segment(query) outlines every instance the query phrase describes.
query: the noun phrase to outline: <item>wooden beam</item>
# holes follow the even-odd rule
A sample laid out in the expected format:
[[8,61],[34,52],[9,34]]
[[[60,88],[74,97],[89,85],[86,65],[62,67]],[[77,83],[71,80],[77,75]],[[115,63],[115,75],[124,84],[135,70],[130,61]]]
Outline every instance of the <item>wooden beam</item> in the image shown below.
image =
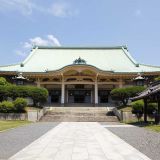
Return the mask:
[[147,123],[147,107],[148,109],[147,99],[144,99],[144,122]]
[[160,100],[158,100],[158,115],[160,115]]
[[157,116],[156,119],[156,124],[160,124],[160,100],[158,98],[158,112],[156,116]]

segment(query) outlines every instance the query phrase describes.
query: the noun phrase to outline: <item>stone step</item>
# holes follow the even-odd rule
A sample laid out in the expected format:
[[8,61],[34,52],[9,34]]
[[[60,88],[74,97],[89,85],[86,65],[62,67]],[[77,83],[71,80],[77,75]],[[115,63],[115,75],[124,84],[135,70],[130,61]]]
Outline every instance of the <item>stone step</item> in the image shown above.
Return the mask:
[[55,116],[53,115],[65,116],[63,115],[74,116],[106,116],[108,112],[103,112],[99,113],[93,112],[48,112],[47,114]]
[[88,122],[86,121],[93,122],[118,122],[118,120],[116,116],[114,116],[112,112],[106,107],[50,107],[45,116],[42,117],[40,121],[63,122],[63,121],[74,122]]
[[106,107],[50,107],[49,110],[55,112],[55,111],[58,112],[108,112],[109,109]]
[[65,116],[67,115],[63,116],[59,116],[57,115],[53,116],[52,114],[52,116],[46,115],[48,116],[44,116],[40,121],[45,122],[66,122],[64,121],[71,122],[118,122],[118,120],[116,116]]

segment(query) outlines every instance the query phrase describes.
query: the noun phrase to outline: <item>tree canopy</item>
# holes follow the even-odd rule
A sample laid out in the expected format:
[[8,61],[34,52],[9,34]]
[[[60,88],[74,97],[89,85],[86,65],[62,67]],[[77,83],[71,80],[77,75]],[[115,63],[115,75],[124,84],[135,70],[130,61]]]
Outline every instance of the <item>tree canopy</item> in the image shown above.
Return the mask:
[[124,106],[126,106],[128,102],[129,98],[136,96],[136,95],[141,92],[146,88],[142,86],[132,86],[134,87],[119,88],[113,89],[111,92],[111,96],[113,100],[120,101],[122,102]]

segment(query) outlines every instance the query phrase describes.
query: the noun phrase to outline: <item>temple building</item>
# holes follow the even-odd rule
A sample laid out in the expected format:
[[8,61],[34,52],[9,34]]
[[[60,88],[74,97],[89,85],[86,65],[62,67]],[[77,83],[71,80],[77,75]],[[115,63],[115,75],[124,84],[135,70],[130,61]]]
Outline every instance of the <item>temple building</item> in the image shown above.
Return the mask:
[[[37,85],[37,87],[45,87],[49,92],[48,103],[58,104],[77,103],[88,103],[92,104],[109,103],[113,102],[110,96],[110,91],[115,88],[118,88],[135,85],[143,85],[143,83],[148,83],[153,80],[154,77],[160,76],[160,67],[148,65],[141,64],[135,61],[130,54],[126,46],[108,47],[49,47],[35,46],[31,51],[30,55],[21,63],[12,65],[0,66],[0,76],[6,77],[9,81],[14,82],[14,77],[19,74],[27,79],[24,85],[30,84],[31,85]],[[23,81],[18,81],[18,84],[23,84]],[[137,83],[133,80],[137,78]]]

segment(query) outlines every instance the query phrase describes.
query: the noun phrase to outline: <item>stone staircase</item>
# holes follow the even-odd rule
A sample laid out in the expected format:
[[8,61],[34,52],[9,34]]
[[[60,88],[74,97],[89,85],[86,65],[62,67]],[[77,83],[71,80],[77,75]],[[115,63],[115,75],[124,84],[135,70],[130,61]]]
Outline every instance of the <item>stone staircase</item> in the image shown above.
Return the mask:
[[51,122],[118,122],[118,121],[117,117],[113,115],[112,111],[111,111],[106,107],[50,107],[48,111],[46,112],[45,116],[43,116],[40,120],[40,121]]

